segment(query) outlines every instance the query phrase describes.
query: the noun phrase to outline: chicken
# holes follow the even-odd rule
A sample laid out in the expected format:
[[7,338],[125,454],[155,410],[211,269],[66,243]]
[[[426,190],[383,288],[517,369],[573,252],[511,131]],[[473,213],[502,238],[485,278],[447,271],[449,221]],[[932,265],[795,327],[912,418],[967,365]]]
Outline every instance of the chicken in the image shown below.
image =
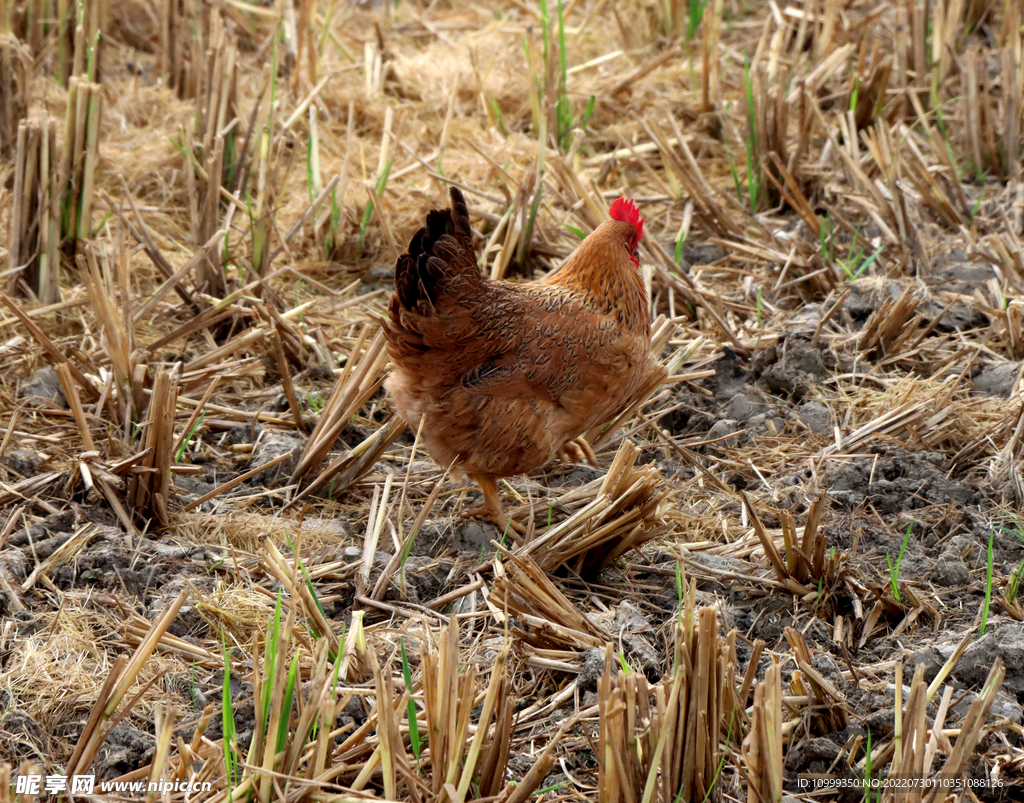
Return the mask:
[[618,414],[634,400],[650,360],[651,326],[646,292],[639,270],[638,248],[644,222],[632,200],[616,199],[610,207],[611,220],[602,223],[557,270],[540,280],[524,283],[486,280],[481,274],[474,249],[467,205],[460,190],[451,187],[451,209],[432,210],[396,265],[395,288],[383,326],[392,367],[386,386],[396,411],[415,430],[422,420],[422,442],[440,467],[453,466],[482,487],[484,504],[462,513],[465,518],[479,518],[506,527],[496,480],[540,468],[561,451],[574,458],[594,456],[581,434]]

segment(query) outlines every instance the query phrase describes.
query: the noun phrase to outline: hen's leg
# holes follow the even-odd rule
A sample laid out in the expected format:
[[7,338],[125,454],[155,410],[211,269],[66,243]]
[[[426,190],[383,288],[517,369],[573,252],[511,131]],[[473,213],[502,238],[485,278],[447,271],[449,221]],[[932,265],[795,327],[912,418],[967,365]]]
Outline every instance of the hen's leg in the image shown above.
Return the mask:
[[596,456],[592,448],[585,438],[582,435],[575,439],[567,442],[562,447],[561,452],[567,457],[570,462],[581,464],[585,461],[595,468],[598,467]]
[[489,522],[503,531],[508,527],[522,533],[522,528],[513,521],[504,512],[499,496],[497,484],[494,478],[475,475],[468,477],[481,487],[484,497],[484,503],[477,507],[461,512],[462,517],[467,519],[474,518]]

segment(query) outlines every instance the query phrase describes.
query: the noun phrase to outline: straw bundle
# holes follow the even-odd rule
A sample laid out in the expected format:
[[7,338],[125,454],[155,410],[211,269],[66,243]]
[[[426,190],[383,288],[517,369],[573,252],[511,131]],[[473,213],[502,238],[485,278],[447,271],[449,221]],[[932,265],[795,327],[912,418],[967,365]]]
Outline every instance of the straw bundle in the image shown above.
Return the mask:
[[636,801],[670,803],[679,800],[716,800],[722,753],[732,741],[738,742],[744,716],[734,684],[736,667],[736,632],[723,639],[718,632],[716,609],[707,607],[694,610],[692,592],[676,629],[672,671],[666,679],[650,689],[642,672],[611,670],[618,666],[609,643],[605,648],[605,668],[598,685],[600,731],[599,736],[599,795],[601,802]]
[[531,556],[546,573],[565,563],[575,572],[593,573],[665,531],[662,505],[667,494],[660,484],[660,475],[655,465],[637,465],[642,450],[624,438],[605,477],[567,493],[554,502],[543,502],[517,509],[512,515],[516,517],[543,515],[555,508],[574,511],[570,516],[551,526],[542,534],[529,539],[516,553]]
[[28,88],[27,84],[26,57],[17,39],[3,32],[0,25],[0,158],[12,161],[15,157],[19,122],[25,117],[28,105],[27,98]]
[[8,291],[12,293],[32,294],[45,304],[59,300],[59,273],[61,265],[61,253],[58,247],[61,218],[61,201],[55,121],[49,120],[44,112],[40,125],[24,120],[18,126],[17,143],[14,156],[15,175],[8,236],[9,264]]

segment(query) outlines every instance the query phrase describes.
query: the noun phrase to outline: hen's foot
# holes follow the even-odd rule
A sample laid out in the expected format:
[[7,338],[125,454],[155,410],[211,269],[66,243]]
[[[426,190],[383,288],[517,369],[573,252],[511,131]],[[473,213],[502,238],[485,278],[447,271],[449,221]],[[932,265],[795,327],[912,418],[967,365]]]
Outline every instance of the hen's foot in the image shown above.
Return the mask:
[[585,462],[596,468],[598,467],[597,458],[592,448],[588,442],[583,436],[579,437],[564,444],[560,450],[569,461],[577,464],[581,464]]
[[466,519],[476,519],[487,522],[495,526],[504,534],[510,529],[520,534],[525,534],[525,528],[518,524],[504,513],[499,497],[496,482],[492,479],[473,476],[472,479],[480,485],[484,495],[484,501],[482,505],[463,511],[460,515]]
[[504,534],[513,531],[520,535],[525,535],[525,527],[501,511],[494,512],[485,504],[464,511],[460,514],[462,518],[479,520],[491,524]]

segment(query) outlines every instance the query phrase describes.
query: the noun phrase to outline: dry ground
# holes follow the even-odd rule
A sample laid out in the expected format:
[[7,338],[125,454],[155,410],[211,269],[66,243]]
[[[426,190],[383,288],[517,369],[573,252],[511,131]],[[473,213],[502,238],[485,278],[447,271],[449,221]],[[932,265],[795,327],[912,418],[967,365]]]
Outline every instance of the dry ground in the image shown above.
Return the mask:
[[[1020,389],[1024,350],[1024,18],[1013,0],[629,1],[408,2],[368,9],[333,0],[185,3],[174,0],[0,0],[0,336],[0,800],[18,799],[13,776],[32,772],[210,781],[210,792],[164,792],[166,800],[647,800],[895,799],[855,785],[865,776],[963,780],[957,788],[917,789],[915,799],[1016,800],[1023,794],[1024,528],[1024,406]],[[517,280],[555,267],[620,194],[634,195],[647,219],[642,261],[667,379],[615,425],[591,435],[601,468],[556,463],[501,487],[526,537],[459,519],[475,491],[437,468],[390,412],[380,386],[388,368],[378,328],[396,255],[450,181],[466,189],[485,272]],[[812,791],[807,772],[837,783]]]

